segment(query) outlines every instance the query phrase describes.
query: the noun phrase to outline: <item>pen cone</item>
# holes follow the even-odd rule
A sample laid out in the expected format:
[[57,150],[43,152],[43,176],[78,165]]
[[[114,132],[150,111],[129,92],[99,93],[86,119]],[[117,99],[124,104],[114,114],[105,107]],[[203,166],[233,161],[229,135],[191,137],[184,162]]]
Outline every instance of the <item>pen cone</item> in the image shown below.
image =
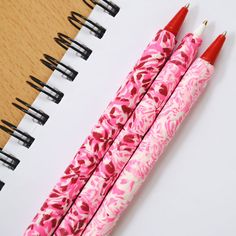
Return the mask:
[[179,11],[172,19],[167,25],[164,29],[172,33],[176,36],[178,33],[183,23],[188,12],[188,10],[189,4],[185,5],[187,6],[182,7]]
[[227,32],[225,31],[217,37],[214,41],[206,50],[202,55],[201,58],[207,61],[211,64],[214,65],[215,61],[217,58],[226,39],[226,36]]
[[197,26],[197,28],[193,33],[195,37],[200,37],[203,33],[208,23],[207,19],[206,21],[205,19],[199,26],[198,28]]

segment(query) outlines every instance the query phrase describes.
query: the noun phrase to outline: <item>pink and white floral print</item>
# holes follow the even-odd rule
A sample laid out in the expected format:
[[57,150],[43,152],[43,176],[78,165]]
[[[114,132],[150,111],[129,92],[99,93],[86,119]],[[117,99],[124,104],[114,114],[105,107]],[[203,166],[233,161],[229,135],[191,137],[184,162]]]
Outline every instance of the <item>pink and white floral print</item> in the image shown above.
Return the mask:
[[56,185],[27,229],[24,235],[34,236],[38,235],[42,236],[47,235],[51,235],[59,224],[62,218],[68,210],[79,193],[95,169],[110,146],[125,124],[135,108],[145,94],[167,59],[171,54],[176,42],[173,34],[165,30],[160,30],[144,51],[141,58],[129,74],[124,84],[119,89],[114,99],[110,103],[90,134],[80,148],[69,166],[68,166],[60,180]]
[[86,226],[102,202],[110,188],[111,188],[121,171],[128,161],[161,110],[194,59],[202,40],[192,35],[194,34],[187,34],[155,80],[148,91],[135,110],[131,117],[115,140],[99,165],[83,189],[58,228],[55,232],[55,235],[81,235]]
[[174,92],[149,131],[132,157],[124,169],[97,212],[83,233],[83,236],[104,236],[109,235],[122,213],[126,209],[152,169],[157,161],[183,121],[198,98],[204,90],[213,72],[213,66],[207,62],[201,59],[197,59],[192,65]]

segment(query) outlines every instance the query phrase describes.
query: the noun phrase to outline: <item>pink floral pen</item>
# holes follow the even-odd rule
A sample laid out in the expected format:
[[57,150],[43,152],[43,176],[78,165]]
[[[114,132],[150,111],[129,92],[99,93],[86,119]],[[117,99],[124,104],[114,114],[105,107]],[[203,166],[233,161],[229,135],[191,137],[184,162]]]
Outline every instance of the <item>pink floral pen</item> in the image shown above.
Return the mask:
[[180,80],[187,70],[192,62],[195,58],[202,41],[201,35],[206,26],[207,20],[192,34],[187,34],[155,80],[146,94],[120,133],[87,183],[81,192],[73,205],[58,228],[55,232],[55,235],[81,235],[86,226],[96,211],[124,167],[131,157],[146,133],[153,123],[178,84]]
[[126,209],[152,169],[164,150],[175,134],[177,130],[199,97],[203,92],[213,72],[213,65],[217,56],[221,49],[225,40],[225,34],[222,34],[217,38],[201,57],[196,60],[189,69],[168,101],[151,128],[126,166],[123,170],[119,177],[88,226],[83,233],[83,236],[104,236],[109,235],[122,213]]
[[114,99],[110,103],[89,135],[78,151],[70,165],[68,166],[63,175],[52,191],[31,223],[26,230],[25,235],[38,235],[43,236],[52,234],[82,189],[111,145],[146,92],[171,54],[176,43],[176,36],[188,12],[188,5],[183,7],[164,29],[159,31],[143,53],[140,59],[128,76],[124,84],[119,89]]

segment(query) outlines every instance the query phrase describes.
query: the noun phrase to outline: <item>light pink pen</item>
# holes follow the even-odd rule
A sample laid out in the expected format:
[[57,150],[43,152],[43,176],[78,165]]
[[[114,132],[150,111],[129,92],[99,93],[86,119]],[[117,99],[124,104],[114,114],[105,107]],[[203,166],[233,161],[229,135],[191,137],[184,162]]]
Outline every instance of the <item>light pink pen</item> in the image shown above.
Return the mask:
[[105,236],[110,234],[121,215],[129,205],[131,201],[149,174],[166,147],[171,140],[196,101],[203,92],[213,73],[214,63],[222,47],[225,40],[225,32],[216,39],[200,58],[196,59],[189,69],[168,101],[155,122],[122,172],[95,215],[83,233],[83,236]]

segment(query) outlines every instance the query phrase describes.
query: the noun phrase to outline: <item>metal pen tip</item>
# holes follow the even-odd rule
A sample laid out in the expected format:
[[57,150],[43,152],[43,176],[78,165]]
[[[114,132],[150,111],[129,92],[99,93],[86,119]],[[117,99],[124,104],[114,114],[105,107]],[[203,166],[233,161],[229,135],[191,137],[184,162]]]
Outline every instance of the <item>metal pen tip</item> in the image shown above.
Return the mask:
[[227,34],[227,31],[225,31],[221,34],[224,36],[228,35]]
[[208,20],[204,20],[203,23],[206,27],[208,24]]
[[187,8],[189,8],[190,4],[191,3],[188,3],[184,6]]

